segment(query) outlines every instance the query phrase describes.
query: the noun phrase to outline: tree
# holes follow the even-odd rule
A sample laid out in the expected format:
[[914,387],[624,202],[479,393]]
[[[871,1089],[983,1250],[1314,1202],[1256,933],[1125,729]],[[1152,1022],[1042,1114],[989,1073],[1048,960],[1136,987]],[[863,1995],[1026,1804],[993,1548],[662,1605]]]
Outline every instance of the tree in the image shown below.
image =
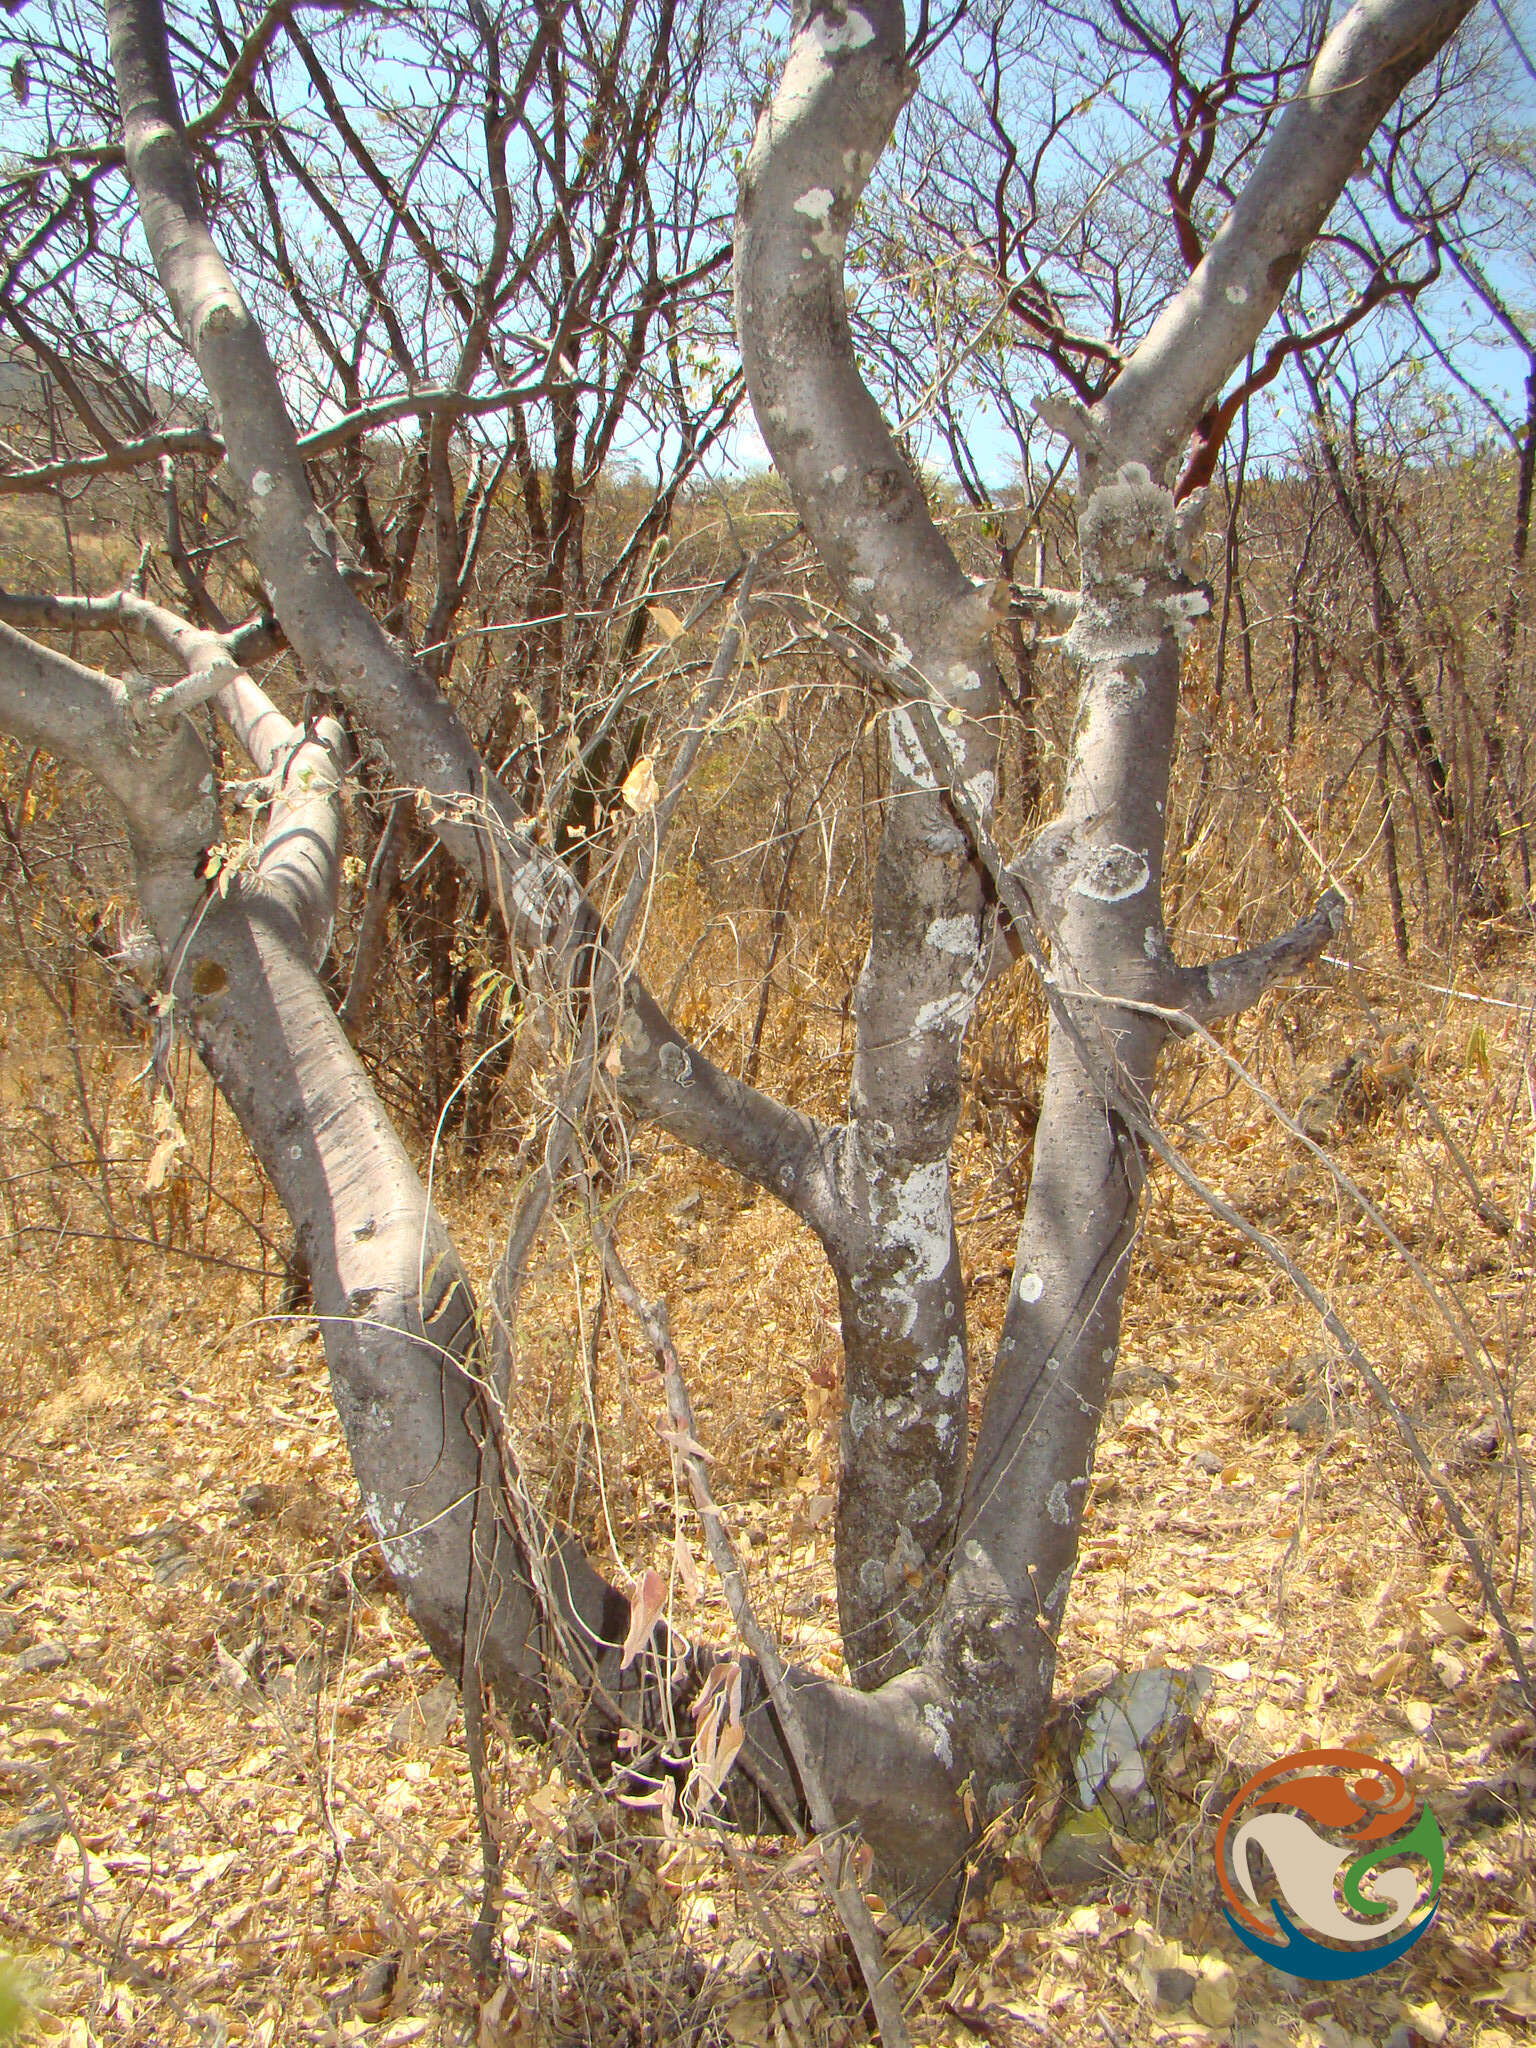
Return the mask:
[[[0,637],[0,725],[93,775],[126,816],[137,894],[157,947],[156,1031],[188,1033],[293,1219],[364,1504],[420,1629],[463,1688],[472,1730],[485,1684],[540,1724],[557,1668],[576,1672],[598,1717],[658,1731],[709,1682],[710,1653],[624,1660],[632,1605],[528,1499],[503,1425],[507,1350],[529,1246],[567,1165],[576,1121],[608,1098],[768,1190],[819,1236],[839,1286],[845,1408],[837,1515],[839,1612],[852,1686],[750,1666],[742,1692],[742,1771],[781,1814],[826,1819],[819,1788],[909,1883],[942,1895],[978,1832],[1025,1792],[1044,1719],[1135,1234],[1160,1054],[1181,1022],[1230,1018],[1324,947],[1343,908],[1332,893],[1289,932],[1198,968],[1178,962],[1160,902],[1182,647],[1210,605],[1189,571],[1204,477],[1236,410],[1228,399],[1385,114],[1448,44],[1472,0],[1361,0],[1325,35],[1312,12],[1268,65],[1257,133],[1222,162],[1221,212],[1205,215],[1203,183],[1230,92],[1196,87],[1180,28],[1155,36],[1129,6],[1113,13],[1168,71],[1181,163],[1169,187],[1181,265],[1148,297],[1149,264],[1133,264],[1146,312],[1085,359],[1060,332],[1061,298],[1026,288],[1022,305],[1073,388],[1038,407],[1075,460],[1079,590],[1024,596],[1068,621],[1078,707],[1056,813],[1011,865],[994,843],[1001,694],[993,643],[1012,593],[966,575],[858,367],[844,292],[844,239],[933,41],[926,9],[912,50],[895,0],[797,6],[788,57],[741,174],[735,237],[736,324],[746,387],[763,436],[835,593],[839,649],[887,698],[889,764],[846,1119],[824,1123],[720,1070],[668,1020],[625,950],[668,820],[771,575],[757,559],[726,579],[733,617],[692,703],[667,786],[644,812],[626,892],[607,918],[528,818],[491,728],[477,737],[428,650],[416,654],[337,536],[364,445],[351,439],[329,508],[315,494],[334,428],[297,433],[291,380],[210,221],[219,109],[242,101],[292,8],[272,8],[235,44],[207,115],[185,120],[175,72],[187,62],[157,0],[112,0],[109,56],[135,222],[219,428],[139,425],[153,454],[218,453],[259,614],[232,628],[194,593],[181,611],[138,590],[9,602]],[[556,1109],[484,1307],[345,1030],[324,977],[359,738],[461,877],[502,960],[529,955],[566,1005]],[[966,1028],[984,985],[1027,954],[1052,1008],[1049,1063],[1009,1304],[973,1448],[967,1437],[972,1360],[949,1180]],[[174,654],[184,679],[156,689],[90,667],[18,628],[126,627]],[[269,816],[248,861],[236,863],[200,708],[210,703],[254,765]],[[471,536],[432,398],[420,452],[450,614]],[[335,710],[287,718],[241,664],[280,642]],[[561,9],[499,26],[472,4],[473,32],[529,75]],[[676,1455],[701,1473],[663,1312],[636,1301],[671,1388]],[[78,178],[106,161],[66,135],[50,146],[75,179],[58,208],[85,219]],[[394,316],[376,261],[360,257],[362,331]],[[496,330],[498,271],[462,315],[486,350]],[[539,492],[570,457],[519,458],[515,411],[506,456]],[[406,191],[382,179],[387,236],[421,228]],[[1230,81],[1250,9],[1235,6],[1216,76]],[[91,398],[33,320],[33,353]],[[493,81],[485,118],[495,137],[518,102]],[[557,326],[535,383],[566,376]],[[105,427],[103,469],[141,456]],[[423,259],[450,300],[457,281],[435,246]],[[463,416],[478,358],[442,401]],[[603,113],[586,138],[598,157],[617,147]],[[276,270],[310,332],[294,264]],[[570,209],[557,194],[551,233],[566,252]],[[621,210],[638,175],[619,168],[608,185]],[[566,590],[530,616],[564,619]]]

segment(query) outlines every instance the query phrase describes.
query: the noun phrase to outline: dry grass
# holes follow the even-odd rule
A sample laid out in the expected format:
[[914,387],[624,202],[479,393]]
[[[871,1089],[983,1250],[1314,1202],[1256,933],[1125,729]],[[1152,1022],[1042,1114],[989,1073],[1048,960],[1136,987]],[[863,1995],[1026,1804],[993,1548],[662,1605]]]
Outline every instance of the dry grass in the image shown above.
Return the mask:
[[[5,988],[6,1308],[0,1372],[0,1938],[28,1973],[41,2039],[108,2044],[824,2042],[863,2038],[852,1963],[793,1847],[689,1831],[676,1842],[590,1785],[575,1754],[495,1741],[497,1824],[507,1854],[507,1977],[489,2001],[467,1958],[479,1866],[456,1702],[414,1637],[361,1520],[311,1325],[277,1315],[278,1287],[219,1261],[274,1269],[285,1238],[229,1125],[189,1077],[183,1173],[159,1196],[140,1191],[152,1135],[133,1047],[90,1056],[84,1079],[124,1234],[170,1242],[107,1255],[97,1175],[62,1026],[17,972]],[[1063,1683],[1080,1689],[1108,1666],[1207,1663],[1218,1674],[1200,1735],[1169,1763],[1156,1839],[1118,1843],[1122,1872],[1089,1895],[1050,1896],[1036,1860],[1054,1810],[1048,1782],[945,1939],[885,1921],[921,2041],[1380,2044],[1397,2028],[1486,2048],[1531,2036],[1536,2013],[1536,1737],[1439,1507],[1275,1273],[1162,1173],[1155,1178],[1062,1653]],[[815,1244],[772,1203],[641,1132],[618,1228],[640,1285],[664,1294],[759,1606],[793,1656],[838,1671],[830,1528],[839,1407],[835,1292]],[[1215,1788],[1275,1754],[1343,1740],[1408,1766],[1435,1801],[1450,1851],[1440,1920],[1403,1967],[1307,1997],[1235,1948],[1216,1909],[1209,1811]],[[1512,1468],[1480,1447],[1489,1392],[1409,1274],[1240,1083],[1186,1047],[1169,1071],[1169,1126],[1198,1169],[1300,1252],[1354,1326],[1479,1520],[1522,1631],[1530,1633],[1531,1533],[1517,1521]],[[655,1431],[661,1403],[634,1331],[596,1317],[595,1264],[574,1215],[550,1236],[523,1325],[519,1398],[530,1469],[618,1573],[668,1570],[683,1630],[724,1643],[730,1623],[708,1582],[696,1608],[676,1567],[678,1536],[703,1555]],[[1383,1024],[1419,1043],[1410,1073],[1493,1200],[1517,1218],[1530,1198],[1528,952],[1516,947],[1460,985],[1480,1006],[1385,972],[1320,974],[1243,1025],[1232,1044],[1290,1108]],[[1437,1124],[1387,1060],[1332,1136],[1336,1154],[1426,1266],[1453,1282],[1511,1395],[1526,1456],[1536,1456],[1528,1349],[1532,1273],[1521,1244],[1480,1224]],[[1002,1316],[1038,1070],[1041,1022],[1030,998],[1005,992],[973,1040],[985,1100],[956,1147],[957,1189],[979,1357]],[[765,1041],[765,1080],[827,1111],[846,1089],[848,947],[793,959]],[[757,996],[736,940],[677,884],[656,921],[660,984],[691,955],[682,1010],[724,1057],[740,1044]],[[1240,2004],[1227,2029],[1149,2003],[1144,1955],[1151,1933],[1234,1965]],[[507,1199],[501,1153],[474,1172],[446,1160],[439,1184],[470,1257],[493,1245]]]

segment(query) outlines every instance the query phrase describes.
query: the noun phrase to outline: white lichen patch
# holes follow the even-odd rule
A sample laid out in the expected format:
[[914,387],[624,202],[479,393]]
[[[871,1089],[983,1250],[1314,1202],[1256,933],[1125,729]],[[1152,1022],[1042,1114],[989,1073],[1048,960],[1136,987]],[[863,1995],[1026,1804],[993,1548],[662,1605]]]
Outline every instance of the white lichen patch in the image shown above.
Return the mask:
[[812,236],[812,244],[824,257],[840,259],[844,251],[846,238],[843,231],[833,228],[829,219],[830,210],[835,200],[834,192],[824,187],[812,187],[794,202],[794,211],[812,221],[817,229]]
[[253,495],[262,499],[275,489],[275,480],[269,472],[259,469],[252,475],[251,488]]
[[935,1392],[942,1398],[948,1400],[961,1393],[966,1383],[966,1366],[964,1348],[957,1337],[950,1344],[939,1363],[939,1370],[935,1385]]
[[1188,590],[1173,593],[1162,601],[1161,608],[1171,623],[1177,642],[1181,647],[1188,641],[1195,620],[1208,614],[1211,608],[1208,596],[1202,590]]
[[1234,305],[1241,305],[1246,303],[1249,295],[1246,288],[1242,284],[1233,282],[1225,288],[1225,296],[1228,302]]
[[949,684],[951,689],[961,694],[971,694],[981,689],[982,685],[981,677],[978,671],[963,662],[956,662],[949,669]]
[[1031,1272],[1024,1275],[1020,1281],[1018,1291],[1020,1299],[1026,1303],[1036,1303],[1042,1298],[1044,1291],[1044,1283],[1041,1275],[1035,1272]]
[[[865,575],[856,575],[850,578],[850,587],[853,591],[862,595],[873,591],[876,587],[875,578]],[[833,476],[834,481],[841,481],[834,471]]]
[[979,928],[978,920],[972,915],[936,918],[927,927],[924,942],[926,946],[936,951],[962,958],[970,957],[977,949]]
[[890,713],[889,738],[892,769],[917,788],[931,791],[937,789],[937,782],[909,711],[898,707]]
[[929,1520],[940,1511],[943,1505],[943,1493],[937,1481],[930,1477],[921,1481],[909,1490],[906,1499],[907,1512],[913,1521],[922,1522]]
[[949,1262],[952,1230],[948,1162],[944,1158],[915,1167],[907,1176],[892,1181],[876,1204],[876,1222],[890,1240],[905,1247],[906,1253],[903,1286],[921,1285],[941,1278]]
[[809,24],[806,33],[818,35],[822,49],[828,56],[843,50],[854,50],[864,47],[874,39],[875,29],[863,14],[854,9],[848,9],[842,21],[838,21],[827,15],[819,15]]
[[[846,478],[848,473],[846,464],[837,464],[828,472],[829,480],[833,485],[840,485]],[[861,579],[853,579],[856,583]]]
[[1052,1523],[1064,1527],[1070,1525],[1071,1513],[1068,1498],[1068,1485],[1066,1481],[1057,1481],[1050,1490],[1047,1501],[1047,1511]]
[[402,1505],[390,1502],[377,1494],[365,1492],[363,1498],[365,1513],[378,1538],[381,1550],[391,1571],[399,1581],[407,1584],[423,1570],[425,1554],[420,1535],[410,1524],[411,1519]]
[[1141,893],[1150,879],[1150,870],[1146,855],[1117,843],[1106,847],[1087,847],[1078,854],[1071,886],[1074,893],[1089,900],[1109,904],[1127,900]]
[[962,989],[920,1005],[913,1018],[913,1032],[923,1034],[965,1028],[975,1008],[975,992],[971,989]]
[[[1160,640],[1145,628],[1146,611],[1133,612],[1128,620],[1096,599],[1085,599],[1061,644],[1070,658],[1084,665],[1126,664],[1157,654]],[[1138,678],[1134,680],[1134,693],[1139,696],[1143,687]]]
[[983,770],[963,781],[962,788],[975,807],[984,817],[990,814],[995,800],[996,778],[991,770]]
[[1148,561],[1166,557],[1177,523],[1171,490],[1155,483],[1144,463],[1125,464],[1112,479],[1096,485],[1077,522],[1083,585],[1110,583],[1124,576],[1134,580]]
[[795,123],[808,112],[819,89],[831,72],[830,58],[865,47],[874,37],[874,29],[863,15],[851,9],[840,22],[818,13],[794,39],[778,89],[759,121],[752,152],[754,158],[768,147],[773,132]]
[[920,1721],[931,1737],[935,1756],[945,1768],[953,1768],[953,1755],[949,1733],[949,1724],[943,1712],[936,1704],[929,1702],[924,1705],[920,1713]]

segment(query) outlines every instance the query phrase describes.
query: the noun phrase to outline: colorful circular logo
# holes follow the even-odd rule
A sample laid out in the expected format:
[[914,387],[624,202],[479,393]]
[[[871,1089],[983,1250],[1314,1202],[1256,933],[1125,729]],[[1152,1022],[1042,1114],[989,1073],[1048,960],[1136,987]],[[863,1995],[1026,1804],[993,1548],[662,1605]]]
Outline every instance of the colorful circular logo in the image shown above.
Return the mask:
[[[1224,1812],[1214,1845],[1227,1922],[1250,1950],[1281,1971],[1315,1982],[1362,1977],[1395,1961],[1418,1941],[1436,1915],[1444,1865],[1444,1843],[1430,1807],[1416,1800],[1400,1770],[1363,1752],[1332,1748],[1303,1751],[1279,1759],[1247,1780]],[[1428,1866],[1428,1885],[1408,1862],[1411,1857]]]

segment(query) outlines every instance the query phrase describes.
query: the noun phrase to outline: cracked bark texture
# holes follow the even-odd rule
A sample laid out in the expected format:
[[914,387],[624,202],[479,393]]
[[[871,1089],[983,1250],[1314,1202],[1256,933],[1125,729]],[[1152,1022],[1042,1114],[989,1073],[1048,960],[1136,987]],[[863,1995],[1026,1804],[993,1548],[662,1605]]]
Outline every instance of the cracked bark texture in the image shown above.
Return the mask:
[[[992,600],[959,569],[856,366],[843,291],[843,239],[863,185],[913,87],[900,4],[797,6],[788,60],[744,171],[737,238],[738,319],[749,389],[767,443],[848,611],[885,660],[890,766],[847,1123],[834,1130],[741,1085],[690,1047],[631,976],[613,1042],[627,1106],[770,1189],[819,1233],[838,1280],[848,1375],[838,1518],[839,1594],[853,1690],[798,1672],[791,1684],[839,1809],[909,1888],[943,1897],[981,1823],[1026,1785],[1045,1712],[1134,1238],[1143,1164],[1112,1098],[1150,1098],[1173,1013],[1232,1015],[1324,946],[1342,907],[1329,897],[1295,931],[1203,968],[1179,965],[1162,918],[1163,819],[1173,755],[1181,647],[1205,605],[1186,564],[1196,504],[1176,505],[1172,478],[1193,427],[1253,346],[1385,109],[1467,13],[1470,0],[1362,0],[1340,20],[1208,251],[1096,408],[1052,411],[1078,452],[1081,594],[1067,640],[1081,688],[1060,812],[1019,867],[1049,946],[1053,1021],[1034,1168],[1004,1327],[968,1472],[966,1319],[948,1181],[966,1024],[996,955],[986,862],[997,744]],[[479,1316],[467,1277],[316,976],[334,907],[346,745],[334,727],[297,733],[238,666],[235,643],[139,605],[137,625],[164,638],[269,781],[274,803],[259,858],[221,894],[198,878],[224,831],[208,750],[173,701],[148,716],[123,686],[0,625],[0,725],[92,772],[126,813],[141,901],[163,948],[174,1009],[250,1138],[301,1238],[359,1489],[420,1628],[449,1671],[479,1670],[537,1721],[556,1660],[576,1668],[611,1712],[648,1712],[615,1669],[628,1604],[528,1502],[484,1396]],[[603,933],[571,876],[535,844],[441,693],[368,612],[342,578],[264,342],[206,227],[155,0],[115,0],[109,12],[129,171],[166,294],[214,402],[255,560],[292,649],[382,743],[448,853],[501,910],[512,942],[542,952],[581,1006]],[[752,1695],[745,1762],[772,1801],[799,1812],[795,1775],[760,1687]],[[486,1458],[510,1507],[493,1530],[483,1640],[465,1641]]]

